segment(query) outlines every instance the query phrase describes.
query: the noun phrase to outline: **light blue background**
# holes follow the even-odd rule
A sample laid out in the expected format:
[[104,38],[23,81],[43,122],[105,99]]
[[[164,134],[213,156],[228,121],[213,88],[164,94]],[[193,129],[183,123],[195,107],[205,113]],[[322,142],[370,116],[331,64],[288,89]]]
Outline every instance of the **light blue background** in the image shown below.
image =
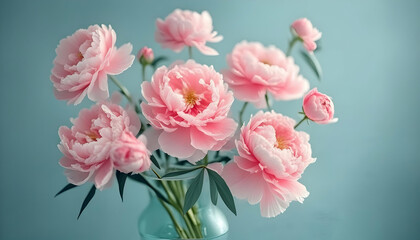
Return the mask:
[[[260,215],[258,206],[249,206],[246,201],[237,201],[238,217],[234,216],[223,207],[231,224],[230,239],[419,239],[420,229],[420,160],[419,155],[420,80],[419,76],[420,50],[420,1],[244,1],[240,0],[222,1],[80,1],[2,1],[0,5],[0,76],[1,80],[0,155],[0,239],[138,239],[136,224],[138,215],[147,203],[146,188],[131,182],[127,183],[125,202],[121,203],[116,187],[97,194],[80,219],[75,220],[82,201],[88,190],[87,185],[54,199],[54,194],[67,183],[58,162],[61,155],[56,146],[59,141],[57,130],[60,125],[70,125],[69,118],[77,116],[79,110],[92,104],[86,98],[80,106],[67,106],[65,102],[55,100],[49,78],[55,48],[60,40],[76,30],[97,23],[111,24],[118,34],[117,46],[130,41],[136,51],[144,45],[152,47],[157,55],[163,54],[171,56],[171,60],[187,58],[186,50],[176,55],[154,43],[155,19],[164,17],[174,9],[208,10],[213,17],[215,29],[226,38],[220,43],[211,45],[222,54],[216,57],[204,57],[194,50],[194,56],[200,63],[213,64],[218,71],[226,66],[225,57],[237,42],[246,39],[276,45],[284,51],[290,36],[288,27],[293,20],[306,16],[323,32],[322,49],[318,56],[324,70],[325,78],[321,84],[299,57],[297,61],[312,87],[316,86],[333,97],[339,122],[332,125],[304,125],[301,129],[310,133],[313,152],[318,161],[309,167],[301,180],[311,193],[302,205],[294,202],[285,213],[273,219],[264,219]],[[139,95],[140,66],[135,65],[119,77],[135,95]],[[297,119],[302,100],[277,103],[274,109]],[[236,114],[240,106],[236,102],[232,111]],[[254,110],[249,108],[248,115]]]

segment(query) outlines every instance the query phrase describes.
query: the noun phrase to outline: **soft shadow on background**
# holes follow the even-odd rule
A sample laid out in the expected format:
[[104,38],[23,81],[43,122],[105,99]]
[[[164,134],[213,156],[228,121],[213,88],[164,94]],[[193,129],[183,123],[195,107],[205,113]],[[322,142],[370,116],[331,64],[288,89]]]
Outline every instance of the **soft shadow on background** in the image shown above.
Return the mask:
[[[260,215],[258,206],[249,206],[246,201],[237,200],[238,216],[233,216],[224,206],[220,205],[230,220],[230,239],[413,239],[419,236],[420,170],[419,144],[420,90],[419,65],[420,61],[420,1],[247,1],[103,1],[51,1],[1,1],[0,6],[0,68],[1,74],[0,101],[1,107],[0,128],[0,239],[139,239],[136,226],[138,216],[147,203],[147,190],[134,182],[127,182],[124,203],[120,200],[116,186],[97,194],[80,219],[76,220],[81,203],[90,187],[84,186],[70,191],[54,199],[54,194],[67,183],[62,168],[57,164],[61,154],[56,146],[59,141],[57,130],[60,125],[70,125],[69,117],[76,117],[80,109],[92,105],[87,98],[78,106],[67,105],[62,101],[55,100],[49,78],[55,48],[60,40],[76,30],[97,23],[111,24],[118,34],[117,46],[131,41],[135,51],[146,45],[154,49],[156,55],[164,54],[170,56],[171,60],[186,59],[187,51],[176,54],[164,49],[154,42],[155,20],[159,17],[163,18],[176,8],[200,11],[208,10],[213,18],[215,30],[225,37],[221,43],[211,44],[221,55],[214,57],[203,56],[194,50],[194,57],[198,62],[215,66],[218,71],[226,67],[225,55],[241,40],[259,41],[266,45],[273,44],[284,50],[290,37],[289,26],[296,18],[307,17],[323,32],[322,49],[318,55],[324,70],[324,79],[320,84],[301,58],[296,59],[304,76],[310,80],[312,86],[332,96],[336,106],[337,124],[323,126],[312,124],[301,127],[311,135],[311,142],[317,162],[308,168],[301,179],[311,194],[303,204],[293,203],[286,212],[272,219],[264,219]],[[136,64],[118,77],[139,97],[140,65]],[[275,103],[275,110],[297,119],[302,100]],[[236,117],[240,104],[235,102],[233,112]],[[246,114],[250,114],[255,110],[250,108]]]

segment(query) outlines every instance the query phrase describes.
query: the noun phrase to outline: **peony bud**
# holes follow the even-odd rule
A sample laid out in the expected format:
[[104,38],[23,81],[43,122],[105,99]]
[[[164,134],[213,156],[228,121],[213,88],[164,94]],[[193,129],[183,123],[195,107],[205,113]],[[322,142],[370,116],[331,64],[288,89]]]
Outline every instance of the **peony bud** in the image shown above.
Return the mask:
[[306,117],[315,122],[319,124],[327,124],[337,122],[339,118],[334,118],[334,105],[330,97],[317,91],[317,87],[308,92],[304,98],[303,103],[303,109]]
[[314,28],[312,24],[309,20],[305,18],[302,18],[297,20],[292,23],[291,28],[293,30],[293,34],[294,34],[302,40],[305,48],[310,52],[314,51],[317,47],[316,41],[320,39],[322,35],[323,34],[317,30],[319,29]]
[[147,65],[152,63],[154,59],[154,54],[152,49],[146,46],[139,50],[139,51],[137,55],[137,59],[139,60],[142,65]]

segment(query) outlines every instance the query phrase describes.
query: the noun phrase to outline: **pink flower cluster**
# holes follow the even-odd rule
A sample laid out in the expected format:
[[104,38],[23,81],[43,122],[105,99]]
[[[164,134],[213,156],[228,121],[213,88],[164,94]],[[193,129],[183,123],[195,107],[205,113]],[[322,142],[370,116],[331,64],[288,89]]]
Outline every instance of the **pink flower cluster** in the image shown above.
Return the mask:
[[189,59],[186,63],[175,65],[169,68],[164,66],[157,69],[152,78],[151,82],[144,82],[142,85],[142,93],[146,101],[141,104],[143,114],[155,129],[154,134],[158,142],[161,149],[165,152],[175,157],[195,162],[203,158],[209,150],[216,151],[221,149],[234,134],[237,127],[237,123],[233,119],[228,117],[228,113],[233,102],[233,93],[227,90],[227,85],[223,83],[222,75],[218,73],[211,67],[199,64]]
[[212,19],[210,15],[207,11],[203,11],[202,13],[194,12],[187,10],[176,9],[163,20],[158,18],[156,22],[157,29],[155,36],[156,41],[161,44],[165,48],[169,48],[176,52],[180,52],[185,46],[191,47],[195,47],[202,53],[206,55],[218,55],[217,51],[205,45],[208,42],[219,42],[224,38],[221,36],[217,36],[217,32],[213,30]]
[[287,100],[296,99],[302,97],[305,92],[309,90],[309,82],[299,74],[299,68],[294,62],[293,57],[286,57],[282,51],[273,46],[265,47],[261,44],[256,42],[249,43],[244,41],[236,45],[231,54],[227,55],[227,61],[229,68],[223,72],[225,79],[229,86],[233,91],[236,98],[240,100],[253,103],[256,107],[261,108],[266,107],[265,95],[269,93],[276,99],[281,100]]
[[104,100],[109,97],[107,75],[117,75],[124,71],[132,65],[134,58],[131,54],[132,48],[132,44],[126,44],[118,49],[115,47],[116,37],[115,31],[110,27],[94,25],[86,29],[77,30],[73,35],[61,40],[56,50],[57,57],[54,60],[54,68],[52,69],[51,80],[54,85],[55,95],[58,99],[67,100],[69,104],[79,104],[83,99],[87,95],[90,100],[95,101]]
[[298,180],[307,166],[316,160],[312,157],[311,147],[308,134],[294,130],[295,121],[290,118],[274,112],[260,112],[250,119],[248,124],[242,127],[240,136],[236,143],[239,156],[234,156],[234,162],[227,164],[224,169],[222,175],[226,181],[234,195],[241,199],[247,199],[250,204],[260,203],[261,213],[263,217],[273,217],[285,211],[291,201],[297,201],[302,202],[309,194],[304,186]]
[[59,134],[61,141],[58,147],[64,155],[60,161],[60,165],[66,169],[65,173],[69,182],[76,185],[80,185],[88,181],[94,182],[96,188],[103,189],[111,185],[116,170],[126,173],[135,172],[142,172],[148,170],[150,166],[150,154],[144,143],[135,137],[140,128],[140,122],[134,111],[130,109],[125,110],[120,106],[116,104],[105,102],[94,105],[91,109],[84,109],[79,113],[79,117],[71,121],[73,125],[71,129],[65,126],[60,127]]
[[[236,145],[237,153],[233,160],[225,166],[216,161],[205,167],[221,174],[235,196],[241,199],[247,199],[250,204],[260,204],[261,214],[265,217],[273,217],[285,211],[292,201],[302,202],[310,194],[298,180],[308,165],[314,162],[308,134],[294,129],[307,118],[321,125],[338,121],[334,116],[334,105],[330,97],[313,89],[302,99],[305,118],[296,125],[293,119],[274,112],[259,112],[238,130],[238,124],[228,115],[235,97],[239,100],[252,103],[258,108],[266,108],[269,95],[278,100],[289,100],[301,98],[309,89],[309,81],[300,75],[299,70],[293,59],[274,46],[265,46],[257,42],[239,42],[227,57],[228,68],[221,75],[211,66],[203,65],[191,60],[185,62],[177,61],[169,67],[163,66],[155,71],[150,81],[141,83],[143,99],[140,113],[138,105],[136,109],[151,125],[137,138],[141,125],[139,117],[131,107],[125,108],[104,100],[109,98],[107,75],[117,75],[131,66],[134,59],[131,44],[126,44],[119,48],[115,46],[116,34],[110,26],[93,25],[86,29],[81,29],[61,41],[57,48],[51,76],[56,97],[78,105],[86,96],[97,103],[89,109],[81,110],[77,119],[71,119],[73,127],[60,126],[59,133],[61,141],[57,148],[64,154],[60,162],[70,183],[80,185],[89,181],[101,190],[111,185],[116,171],[127,173],[139,173],[149,170],[151,166],[150,154],[157,149],[181,160],[188,160],[193,164],[202,159],[211,151],[219,151]],[[207,42],[219,42],[223,38],[213,31],[212,18],[206,10],[201,13],[177,9],[163,20],[157,18],[155,38],[163,47],[179,52],[185,47],[195,47],[205,55],[218,55],[217,51],[207,46]],[[313,52],[317,46],[315,42],[322,36],[307,18],[295,20],[291,26],[295,37],[293,43],[300,39],[308,51]],[[143,79],[146,67],[154,61],[154,51],[145,46],[137,53],[137,58],[143,66]],[[113,79],[132,105],[136,102],[124,87]]]

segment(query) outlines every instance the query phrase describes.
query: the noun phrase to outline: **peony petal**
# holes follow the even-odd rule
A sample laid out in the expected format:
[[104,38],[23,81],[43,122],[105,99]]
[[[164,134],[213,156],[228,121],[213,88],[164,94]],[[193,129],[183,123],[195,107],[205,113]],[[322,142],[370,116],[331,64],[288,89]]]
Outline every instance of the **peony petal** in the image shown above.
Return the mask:
[[162,132],[158,139],[159,144],[162,150],[172,156],[180,158],[187,158],[191,156],[195,153],[195,148],[191,146],[190,130],[185,128],[179,128],[173,132]]
[[114,52],[111,57],[108,66],[103,70],[107,73],[111,75],[117,75],[121,73],[127,69],[131,66],[135,58],[134,55],[131,55],[132,49],[133,48],[131,44],[127,42],[127,44],[122,45],[118,50],[114,49]]
[[262,172],[252,173],[243,170],[238,167],[236,163],[232,162],[225,165],[222,174],[222,176],[228,185],[234,196],[241,199],[247,199],[250,204],[257,204],[262,198],[266,183],[261,173]]
[[109,160],[107,161],[105,161],[95,172],[95,178],[94,180],[96,188],[100,190],[103,190],[111,180],[115,171],[114,171],[112,162]]
[[207,135],[196,128],[194,127],[193,126],[190,130],[191,134],[191,145],[195,148],[203,151],[207,151],[211,149],[216,145],[217,141],[212,137]]

